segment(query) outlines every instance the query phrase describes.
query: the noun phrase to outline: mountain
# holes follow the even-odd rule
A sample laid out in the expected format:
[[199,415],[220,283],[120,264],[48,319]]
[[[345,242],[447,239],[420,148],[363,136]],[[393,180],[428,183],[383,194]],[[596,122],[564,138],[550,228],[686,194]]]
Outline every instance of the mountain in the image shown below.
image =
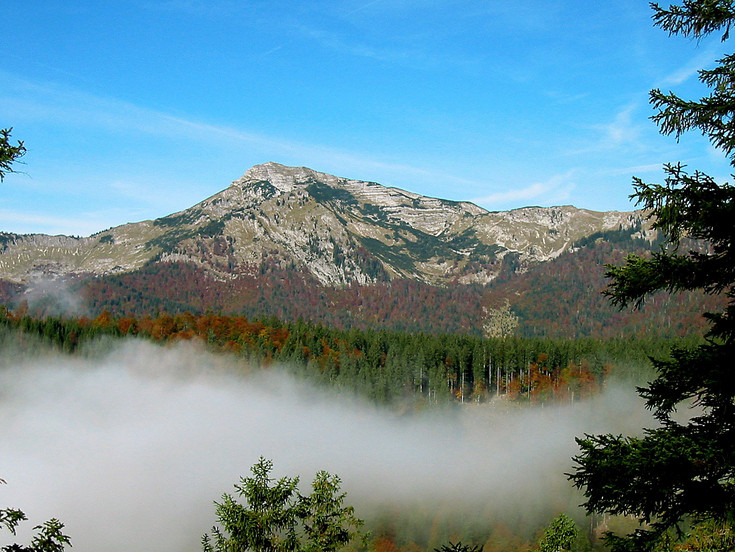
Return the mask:
[[23,310],[27,304],[36,314],[76,313],[94,317],[104,310],[120,316],[186,312],[217,312],[294,320],[303,319],[343,328],[381,328],[411,332],[483,334],[491,317],[509,306],[519,322],[516,334],[532,337],[619,337],[633,334],[668,337],[700,333],[707,325],[700,312],[719,309],[718,298],[699,294],[657,295],[639,312],[618,312],[603,297],[605,263],[621,263],[627,253],[646,254],[662,244],[642,212],[597,212],[570,207],[532,207],[492,213],[473,204],[431,198],[369,182],[340,178],[308,169],[269,163],[253,167],[226,189],[188,209],[155,220],[127,224],[84,237],[0,234],[0,302]]
[[471,203],[435,199],[375,183],[341,178],[307,169],[268,163],[253,167],[223,191],[183,211],[151,221],[126,224],[86,237],[0,234],[0,280],[30,286],[36,282],[58,278],[100,276],[128,273],[154,263],[186,262],[195,265],[213,277],[222,280],[280,270],[302,272],[323,286],[366,285],[404,279],[431,285],[488,284],[505,272],[523,272],[530,266],[556,258],[580,240],[599,232],[623,229],[650,240],[641,212],[596,212],[567,206],[546,208],[531,207],[504,212],[490,212]]

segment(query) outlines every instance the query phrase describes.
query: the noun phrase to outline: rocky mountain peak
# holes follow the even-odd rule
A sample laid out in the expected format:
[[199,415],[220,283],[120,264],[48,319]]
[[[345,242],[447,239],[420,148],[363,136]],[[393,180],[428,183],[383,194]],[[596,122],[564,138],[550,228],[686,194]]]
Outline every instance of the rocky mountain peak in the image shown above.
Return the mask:
[[273,162],[269,162],[262,164],[256,165],[247,170],[241,178],[231,184],[242,187],[249,184],[267,182],[283,193],[289,193],[298,188],[303,188],[316,181],[338,188],[346,180],[325,173],[321,173],[306,167],[292,167]]
[[593,212],[568,206],[548,208],[532,207],[506,212],[489,212],[471,203],[437,199],[376,183],[333,176],[304,167],[291,167],[271,162],[254,166],[228,188],[188,209],[158,219],[112,228],[81,240],[63,237],[0,235],[0,279],[21,283],[33,279],[35,274],[108,274],[135,270],[150,262],[183,261],[202,267],[219,278],[227,279],[256,270],[293,269],[308,272],[325,285],[366,284],[397,278],[409,278],[432,284],[489,283],[508,265],[522,271],[530,263],[545,262],[568,250],[577,240],[605,230],[624,228],[641,232],[639,213]]

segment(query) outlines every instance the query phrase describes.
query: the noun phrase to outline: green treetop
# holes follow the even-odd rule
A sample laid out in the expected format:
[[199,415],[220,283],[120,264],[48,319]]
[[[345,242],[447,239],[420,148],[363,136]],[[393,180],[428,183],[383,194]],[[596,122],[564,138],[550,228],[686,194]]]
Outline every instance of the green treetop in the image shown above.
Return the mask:
[[362,535],[360,531],[363,521],[355,517],[353,507],[344,505],[345,494],[340,492],[340,478],[323,471],[318,472],[313,481],[311,495],[301,495],[298,490],[299,478],[284,477],[276,480],[269,475],[273,466],[272,462],[261,457],[251,469],[252,477],[241,478],[241,483],[235,485],[238,495],[244,499],[244,505],[228,494],[223,495],[222,503],[216,503],[216,512],[220,527],[213,527],[212,536],[206,535],[202,538],[203,552],[335,552]]
[[20,140],[15,147],[10,143],[10,135],[12,131],[12,127],[5,129],[0,129],[0,181],[4,180],[5,175],[14,171],[11,165],[26,153],[26,149]]

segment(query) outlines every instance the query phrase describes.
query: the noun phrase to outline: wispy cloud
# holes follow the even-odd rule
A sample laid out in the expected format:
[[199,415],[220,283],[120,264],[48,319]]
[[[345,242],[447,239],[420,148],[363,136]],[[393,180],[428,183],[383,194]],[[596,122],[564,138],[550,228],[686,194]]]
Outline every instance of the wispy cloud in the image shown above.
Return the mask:
[[566,104],[579,102],[579,101],[589,97],[589,93],[569,94],[551,90],[546,92],[545,91],[545,95],[555,102],[559,104]]
[[114,132],[125,132],[143,133],[177,139],[194,140],[198,142],[206,142],[213,139],[244,142],[278,152],[295,152],[301,150],[311,150],[315,146],[309,146],[259,133],[228,126],[212,124],[183,117],[113,98],[100,96],[76,89],[51,83],[31,82],[0,71],[0,78],[7,85],[5,93],[0,92],[0,115],[6,113],[14,119],[46,120],[74,127],[91,127]]
[[564,173],[556,175],[547,180],[533,183],[524,187],[514,188],[473,199],[473,202],[489,208],[501,208],[509,204],[521,202],[535,202],[541,204],[550,205],[563,203],[569,200],[572,191],[576,185],[574,178],[576,170],[572,169]]
[[[292,27],[295,32],[326,49],[345,55],[368,59],[423,71],[446,70],[474,70],[481,64],[481,56],[451,54],[447,49],[441,50],[436,47],[437,37],[431,34],[415,31],[402,35],[395,30],[393,35],[385,33],[376,40],[375,33],[346,33],[343,29],[329,30],[317,25],[300,22]],[[375,21],[375,25],[380,28],[380,21]]]
[[619,109],[610,122],[592,125],[586,128],[593,135],[586,145],[580,148],[573,148],[566,152],[567,155],[579,155],[604,151],[625,150],[636,148],[639,152],[648,149],[641,139],[643,124],[641,120],[647,123],[646,119],[636,113],[639,108],[639,102],[632,102]]
[[601,145],[611,148],[614,148],[624,144],[631,144],[637,141],[640,125],[638,118],[633,116],[634,113],[639,106],[635,103],[626,106],[618,112],[612,122],[597,127],[601,132]]
[[660,83],[655,87],[664,87],[672,85],[678,85],[683,83],[696,76],[701,69],[713,63],[718,56],[717,47],[711,46],[692,58],[686,63],[664,77]]
[[343,54],[404,65],[424,66],[427,62],[427,57],[425,53],[419,50],[411,51],[407,49],[391,48],[370,46],[363,42],[358,42],[353,39],[345,40],[338,34],[313,27],[301,25],[297,27],[302,35],[323,47]]
[[230,17],[238,13],[249,11],[250,7],[247,2],[237,2],[230,0],[168,0],[163,2],[147,2],[142,6],[151,11],[160,11],[178,13],[198,17],[206,16],[213,17]]
[[362,11],[374,5],[382,2],[384,0],[373,0],[366,3],[362,4],[346,13],[345,16],[348,17],[354,14]]
[[[172,151],[176,152],[181,142],[200,144],[202,148],[245,150],[250,157],[258,157],[258,162],[273,161],[305,165],[351,178],[372,178],[384,184],[409,189],[424,188],[427,182],[435,184],[439,190],[455,187],[479,188],[483,183],[459,176],[436,166],[418,166],[343,148],[322,144],[301,142],[233,126],[213,123],[149,108],[114,98],[100,96],[78,89],[53,83],[31,81],[0,71],[0,79],[5,85],[0,92],[0,118],[22,121],[52,122],[67,131],[74,130],[81,136],[98,132],[111,133],[110,142],[119,141],[122,134],[137,143],[144,134],[152,137],[155,144],[177,144]],[[139,207],[156,206],[166,210],[170,209],[170,189],[156,184],[154,175],[147,177],[134,173],[134,177],[116,175],[107,180],[104,193],[135,199]],[[46,217],[35,219],[19,213],[13,221],[6,217],[5,222],[19,222],[25,228],[34,221],[43,224],[44,231],[53,231],[60,227],[69,227],[64,220],[54,221]],[[74,233],[99,230],[100,224],[88,224],[76,226]]]

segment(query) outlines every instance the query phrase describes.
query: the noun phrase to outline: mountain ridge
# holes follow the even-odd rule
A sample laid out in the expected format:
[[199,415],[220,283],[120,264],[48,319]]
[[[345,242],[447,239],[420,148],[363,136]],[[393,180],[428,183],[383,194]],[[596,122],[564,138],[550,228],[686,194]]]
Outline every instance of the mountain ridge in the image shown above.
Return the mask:
[[430,285],[489,284],[499,275],[504,264],[512,263],[521,272],[532,264],[547,261],[570,249],[576,241],[598,232],[626,228],[649,240],[654,238],[642,212],[597,212],[568,206],[550,207],[527,207],[506,211],[488,211],[468,201],[455,201],[433,198],[376,183],[339,177],[304,167],[289,167],[271,162],[253,166],[226,188],[187,209],[160,218],[121,225],[85,237],[0,234],[0,279],[26,285],[44,279],[117,274],[137,270],[149,263],[186,261],[201,267],[216,278],[227,279],[274,268],[306,270],[322,285],[339,286],[355,283],[363,286],[407,277]]

